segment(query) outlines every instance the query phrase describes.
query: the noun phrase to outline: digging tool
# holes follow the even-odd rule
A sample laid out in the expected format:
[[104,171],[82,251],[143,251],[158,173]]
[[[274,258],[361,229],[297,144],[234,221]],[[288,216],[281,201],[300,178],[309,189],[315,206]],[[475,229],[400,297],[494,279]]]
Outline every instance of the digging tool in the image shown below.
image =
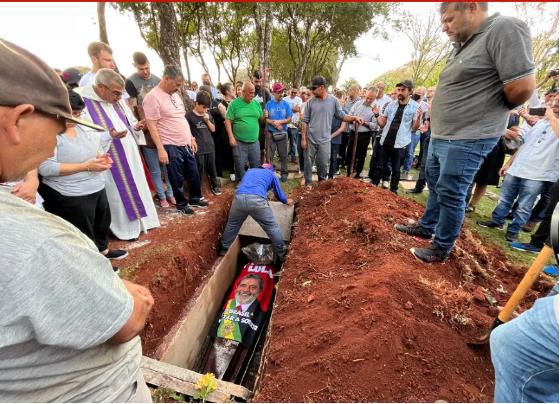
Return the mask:
[[486,345],[489,341],[491,332],[497,327],[510,320],[514,311],[517,307],[544,268],[548,261],[554,254],[554,250],[550,247],[545,245],[540,252],[509,299],[504,307],[494,321],[489,331],[484,335],[473,341],[467,342],[467,345],[473,346]]
[[358,139],[358,131],[359,127],[355,122],[354,124],[354,140],[352,154],[350,167],[347,168],[347,177],[351,177],[354,172],[355,159],[356,155]]

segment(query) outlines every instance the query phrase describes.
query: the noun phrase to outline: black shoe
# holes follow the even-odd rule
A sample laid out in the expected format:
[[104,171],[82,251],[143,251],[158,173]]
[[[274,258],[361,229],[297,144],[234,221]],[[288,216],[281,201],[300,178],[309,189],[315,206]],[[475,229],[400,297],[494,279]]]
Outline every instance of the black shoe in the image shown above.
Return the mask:
[[467,213],[475,212],[476,208],[476,207],[469,205],[468,205],[465,210],[466,214]]
[[208,202],[207,202],[202,198],[197,201],[193,202],[189,202],[189,206],[192,207],[203,208],[207,208],[208,206]]
[[187,206],[182,209],[178,209],[178,211],[181,215],[190,216],[194,215],[194,210],[188,206]]
[[419,194],[423,192],[423,190],[419,190],[415,188],[411,189],[410,189],[405,192],[408,194]]
[[492,221],[493,220],[490,220],[486,221],[478,221],[477,224],[482,227],[487,228],[495,228],[501,230],[503,229],[503,225],[500,225]]
[[419,225],[417,224],[411,225],[395,224],[394,228],[399,231],[409,235],[419,237],[423,239],[430,239],[432,238],[432,234],[424,229]]
[[130,254],[125,250],[116,249],[112,250],[109,250],[107,254],[103,255],[107,258],[113,260],[120,260],[125,258]]
[[112,266],[112,268],[115,274],[119,274],[120,273],[120,269],[118,267]]
[[518,234],[512,233],[507,231],[505,237],[508,242],[513,242],[518,241]]
[[281,177],[280,181],[284,183],[288,181],[288,177],[286,176],[281,176]]
[[438,263],[442,262],[447,258],[447,254],[443,251],[436,247],[432,247],[426,248],[416,248],[414,247],[409,250],[414,256],[416,258],[424,262],[429,263]]
[[219,187],[212,187],[212,189],[211,190],[214,195],[218,196],[222,194],[222,193]]

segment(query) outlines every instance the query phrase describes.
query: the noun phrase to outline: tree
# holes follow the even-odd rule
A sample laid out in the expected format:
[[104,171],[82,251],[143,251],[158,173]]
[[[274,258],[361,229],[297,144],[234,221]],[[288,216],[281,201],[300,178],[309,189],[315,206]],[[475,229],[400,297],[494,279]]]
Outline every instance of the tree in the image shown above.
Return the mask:
[[435,11],[431,11],[427,19],[420,15],[414,15],[410,13],[405,13],[403,18],[404,22],[401,27],[401,29],[413,46],[413,50],[409,64],[410,72],[409,76],[415,85],[420,86],[425,85],[429,77],[432,76],[435,70],[442,66],[442,61],[448,55],[451,50],[451,44],[442,34],[438,17]]
[[159,18],[159,24],[160,56],[165,64],[169,64],[181,67],[180,56],[180,52],[176,17],[174,4],[167,2],[153,2],[155,3],[150,3],[155,9]]
[[518,17],[526,23],[530,27],[532,36],[533,58],[536,69],[537,81],[541,81],[550,69],[558,68],[559,60],[558,28],[559,26],[559,7],[558,3],[535,2],[536,3],[515,3],[516,12]]
[[288,40],[285,45],[287,49],[294,73],[293,81],[296,86],[308,81],[321,67],[330,65],[328,76],[336,81],[343,64],[351,56],[356,54],[354,42],[359,36],[373,28],[374,17],[380,15],[387,16],[394,5],[390,3],[279,3],[275,13],[280,28],[286,31]]
[[359,87],[359,84],[357,80],[353,78],[348,78],[348,79],[344,81],[344,82],[341,86],[344,90],[348,91],[353,85],[358,85]]
[[99,28],[99,37],[100,41],[109,44],[108,36],[107,31],[106,20],[105,16],[106,2],[98,2],[97,5],[97,12]]
[[260,63],[260,68],[264,75],[266,81],[269,69],[269,62],[272,39],[273,25],[272,4],[268,2],[254,2],[253,15],[255,26],[257,44],[258,54],[258,59]]

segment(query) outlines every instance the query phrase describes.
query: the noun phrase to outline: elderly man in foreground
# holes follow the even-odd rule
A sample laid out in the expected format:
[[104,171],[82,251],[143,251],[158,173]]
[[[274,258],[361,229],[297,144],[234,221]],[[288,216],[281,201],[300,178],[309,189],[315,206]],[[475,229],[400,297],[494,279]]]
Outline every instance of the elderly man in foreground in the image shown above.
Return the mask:
[[[120,279],[113,271],[110,261],[101,255],[93,242],[68,222],[35,207],[10,193],[8,188],[0,187],[0,260],[2,267],[0,302],[0,402],[151,402],[150,394],[139,368],[142,351],[139,337],[153,304],[153,299],[148,289]],[[0,161],[0,182],[18,180],[53,154],[57,134],[64,132],[66,121],[73,121],[66,88],[53,70],[30,52],[0,38]]]

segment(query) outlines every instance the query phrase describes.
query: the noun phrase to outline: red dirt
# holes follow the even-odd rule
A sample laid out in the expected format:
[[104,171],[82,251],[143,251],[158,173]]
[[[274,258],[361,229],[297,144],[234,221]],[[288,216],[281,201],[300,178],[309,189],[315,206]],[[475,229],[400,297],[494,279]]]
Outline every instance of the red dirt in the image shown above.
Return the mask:
[[[494,377],[488,349],[472,350],[464,343],[474,336],[483,334],[498,313],[496,306],[490,307],[482,291],[483,286],[503,305],[519,281],[524,269],[510,264],[497,247],[485,245],[468,230],[464,230],[450,259],[446,263],[429,265],[417,261],[408,250],[412,246],[429,245],[426,240],[415,240],[392,229],[395,223],[418,218],[423,210],[421,205],[355,180],[341,178],[322,183],[312,190],[303,191],[297,206],[297,221],[289,255],[284,265],[273,314],[264,369],[254,402],[432,402],[439,399],[451,402],[488,402],[493,400]],[[552,285],[542,277],[534,288],[542,292]],[[532,290],[527,301],[533,300],[538,293]],[[507,292],[498,293],[500,283]]]
[[216,247],[227,218],[232,196],[232,189],[224,187],[222,196],[209,198],[210,206],[206,209],[197,209],[194,217],[179,216],[174,208],[163,209],[157,208],[162,227],[150,231],[146,234],[142,234],[137,241],[132,243],[119,241],[111,243],[111,248],[124,248],[129,250],[129,257],[116,263],[121,269],[122,277],[145,286],[149,288],[154,297],[155,303],[145,328],[141,335],[144,355],[157,359],[156,351],[162,340],[180,318],[183,312],[194,295],[197,288],[209,274],[216,257]]

